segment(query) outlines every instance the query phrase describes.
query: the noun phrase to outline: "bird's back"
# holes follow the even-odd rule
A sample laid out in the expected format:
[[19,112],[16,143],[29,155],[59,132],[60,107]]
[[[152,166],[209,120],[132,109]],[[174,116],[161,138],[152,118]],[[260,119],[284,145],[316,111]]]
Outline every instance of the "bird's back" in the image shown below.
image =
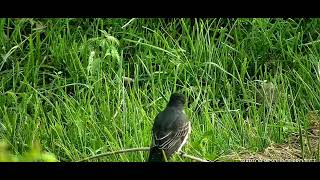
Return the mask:
[[160,135],[178,127],[179,127],[187,122],[187,119],[185,115],[182,110],[178,110],[178,109],[171,107],[169,107],[164,110],[165,111],[160,112],[158,116],[156,118],[154,124],[153,131],[155,134],[155,131],[154,130],[157,129],[159,134]]
[[180,149],[186,139],[185,139],[190,130],[189,127],[190,125],[185,114],[184,115],[183,109],[179,109],[174,107],[167,107],[165,110],[159,113],[155,120],[153,128],[153,136],[152,143],[150,151],[149,161],[164,161],[163,151],[168,159],[179,149]]

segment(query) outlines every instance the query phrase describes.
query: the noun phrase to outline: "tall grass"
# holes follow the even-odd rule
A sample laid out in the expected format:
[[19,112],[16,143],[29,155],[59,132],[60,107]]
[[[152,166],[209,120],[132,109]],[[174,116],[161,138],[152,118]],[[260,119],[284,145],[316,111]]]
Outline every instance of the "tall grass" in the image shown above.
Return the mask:
[[[42,147],[47,151],[55,154],[60,161],[73,161],[102,152],[128,148],[149,146],[151,139],[151,127],[156,114],[164,108],[171,93],[176,91],[183,92],[189,98],[185,110],[190,119],[193,128],[189,142],[184,149],[187,153],[209,159],[214,159],[221,155],[244,150],[261,151],[272,142],[283,143],[290,132],[303,133],[310,122],[306,115],[311,111],[318,111],[320,107],[319,24],[319,19],[135,19],[58,19],[0,19],[0,138],[6,141],[14,153],[20,154],[30,149],[35,141],[39,140]],[[257,90],[264,79],[276,85],[279,95],[275,104],[269,107],[265,102],[257,104]],[[145,161],[148,153],[138,152],[113,156],[99,159],[103,161]],[[125,83],[123,77],[133,78],[133,83]],[[175,161],[183,161],[176,156]]]

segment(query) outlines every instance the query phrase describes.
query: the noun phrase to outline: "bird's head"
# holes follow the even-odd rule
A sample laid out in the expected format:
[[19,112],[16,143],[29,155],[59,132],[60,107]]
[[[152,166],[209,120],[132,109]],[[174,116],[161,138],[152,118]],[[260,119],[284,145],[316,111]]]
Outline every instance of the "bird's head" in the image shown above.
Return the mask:
[[171,96],[168,104],[171,105],[182,105],[182,107],[185,103],[185,96],[183,94],[177,93],[173,93]]

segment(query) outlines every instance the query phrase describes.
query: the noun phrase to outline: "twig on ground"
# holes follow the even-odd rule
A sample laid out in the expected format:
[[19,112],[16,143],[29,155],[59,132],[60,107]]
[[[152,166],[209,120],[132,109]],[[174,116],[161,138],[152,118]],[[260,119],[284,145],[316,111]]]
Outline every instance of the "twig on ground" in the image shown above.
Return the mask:
[[[127,149],[116,151],[108,152],[97,155],[91,156],[84,159],[82,159],[75,162],[83,162],[89,160],[94,159],[105,156],[118,154],[123,153],[131,152],[144,151],[148,151],[151,149],[148,147],[144,147],[140,148],[133,148]],[[194,160],[200,162],[209,162],[209,161],[193,156],[187,154],[183,152],[180,152],[180,156]]]

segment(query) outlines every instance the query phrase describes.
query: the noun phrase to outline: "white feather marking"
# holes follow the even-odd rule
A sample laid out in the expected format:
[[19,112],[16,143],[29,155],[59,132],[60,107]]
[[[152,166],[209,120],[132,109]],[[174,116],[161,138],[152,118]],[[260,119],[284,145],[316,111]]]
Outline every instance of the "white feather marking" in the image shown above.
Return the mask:
[[173,132],[169,132],[168,134],[163,137],[159,138],[156,137],[156,136],[155,134],[156,139],[157,140],[161,140],[165,138],[171,134]]
[[188,125],[188,132],[183,141],[181,144],[182,145],[178,148],[177,152],[180,152],[182,148],[186,143],[189,136],[191,132],[191,123],[189,120]]

